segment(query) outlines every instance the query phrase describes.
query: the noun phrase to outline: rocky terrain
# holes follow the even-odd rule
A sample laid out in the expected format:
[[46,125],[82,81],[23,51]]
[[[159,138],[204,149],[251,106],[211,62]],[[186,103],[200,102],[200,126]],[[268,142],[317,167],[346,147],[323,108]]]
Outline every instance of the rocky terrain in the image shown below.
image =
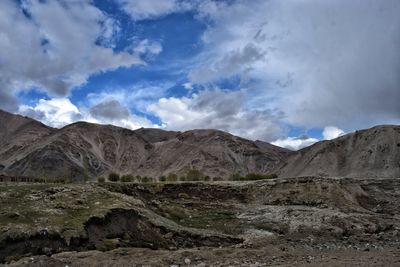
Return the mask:
[[300,150],[288,157],[286,162],[278,172],[281,176],[288,177],[305,176],[309,175],[335,177],[400,177],[400,126],[388,125],[383,125],[364,130],[357,131],[340,137],[333,140],[319,142],[313,145]]
[[398,205],[400,190],[400,179],[348,179],[304,177],[251,182],[216,182],[139,184],[133,183],[70,184],[64,185],[49,184],[1,183],[0,188],[2,203],[0,207],[0,262],[15,266],[232,266],[398,266],[400,262],[400,209]]
[[156,177],[173,173],[179,175],[186,174],[188,170],[195,168],[212,177],[226,177],[233,173],[247,174],[251,172],[262,173],[268,173],[282,163],[290,151],[260,141],[254,142],[221,131],[211,130],[195,130],[184,132],[174,132],[157,129],[141,129],[134,131],[109,125],[99,125],[82,122],[75,123],[60,129],[53,129],[31,119],[0,111],[0,123],[3,127],[0,132],[0,161],[2,173],[14,176],[43,177],[52,178],[71,178],[75,180],[95,178],[113,171],[123,174],[129,174]]
[[[398,203],[400,192],[400,126],[380,126],[348,134],[333,140],[320,142],[296,152],[286,150],[261,141],[251,141],[217,130],[194,130],[183,132],[166,131],[158,129],[140,129],[133,131],[119,127],[78,122],[59,129],[48,127],[32,119],[0,111],[0,256],[0,264],[14,266],[275,266],[400,266],[400,210]],[[194,168],[211,177],[221,177],[226,180],[233,174],[279,174],[278,179],[265,175],[261,181],[166,182],[146,183],[94,183],[94,178],[106,175],[111,172],[156,177],[171,174],[183,175]],[[62,183],[53,183],[59,178],[65,178]]]
[[89,180],[104,176],[111,172],[152,177],[157,178],[171,174],[184,175],[191,169],[195,169],[212,178],[227,179],[234,173],[245,175],[249,173],[262,173],[267,174],[276,173],[281,177],[315,176],[328,177],[388,177],[400,177],[400,126],[386,125],[354,132],[329,141],[323,141],[295,152],[260,141],[250,141],[218,130],[194,130],[183,132],[166,131],[159,129],[139,129],[134,131],[109,125],[100,125],[83,122],[78,122],[59,129],[50,128],[32,119],[0,111],[0,174],[15,176],[38,177],[48,179]]

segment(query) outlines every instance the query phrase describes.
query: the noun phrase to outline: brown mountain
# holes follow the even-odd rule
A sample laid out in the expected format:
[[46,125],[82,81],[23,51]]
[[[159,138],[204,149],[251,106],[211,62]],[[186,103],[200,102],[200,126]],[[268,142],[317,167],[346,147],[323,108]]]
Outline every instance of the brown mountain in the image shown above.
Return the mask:
[[56,129],[51,128],[39,122],[29,118],[18,115],[14,115],[0,110],[0,171],[4,169],[7,166],[11,164],[17,159],[28,152],[30,146],[38,140],[53,133]]
[[387,177],[400,177],[400,126],[388,125],[383,125],[364,130],[357,131],[340,137],[333,140],[319,142],[313,145],[300,150],[290,156],[287,162],[278,172],[281,176],[290,177],[311,175],[316,176],[347,177],[378,177],[382,178]]
[[212,177],[226,177],[233,173],[247,174],[251,172],[262,173],[277,172],[281,177],[312,176],[353,177],[400,177],[400,126],[387,125],[359,131],[328,141],[319,142],[309,147],[294,152],[260,141],[251,141],[220,131],[207,129],[182,132],[166,131],[159,129],[139,129],[134,131],[109,125],[101,125],[82,122],[78,122],[59,129],[55,129],[29,118],[0,111],[0,173],[17,176],[46,177],[52,178],[69,177],[80,179],[105,175],[112,171],[124,174],[158,177],[172,173],[180,175],[185,174],[190,168],[195,168]]
[[54,129],[46,126],[34,120],[5,112],[1,112],[0,119],[0,163],[4,174],[19,176],[48,177],[73,177],[78,180],[86,177],[97,177],[115,171],[124,174],[144,175],[155,177],[172,173],[178,174],[185,174],[190,168],[195,168],[210,176],[218,176],[225,177],[235,172],[245,174],[252,172],[267,173],[281,164],[291,152],[285,149],[259,141],[253,142],[221,131],[211,130],[195,130],[184,132],[176,132],[157,129],[139,129],[134,131],[109,125],[100,125],[81,122],[72,124],[60,129]]

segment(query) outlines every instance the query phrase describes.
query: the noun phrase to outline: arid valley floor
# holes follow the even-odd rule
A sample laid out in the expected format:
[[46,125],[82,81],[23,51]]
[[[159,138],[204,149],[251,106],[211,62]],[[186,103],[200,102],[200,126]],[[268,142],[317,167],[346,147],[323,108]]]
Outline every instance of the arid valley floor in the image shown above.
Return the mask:
[[11,266],[214,266],[400,266],[400,208],[398,204],[400,193],[400,179],[348,179],[303,177],[299,178],[284,178],[247,182],[218,182],[152,183],[146,184],[126,183],[48,184],[0,183],[2,204],[0,208],[0,261]]

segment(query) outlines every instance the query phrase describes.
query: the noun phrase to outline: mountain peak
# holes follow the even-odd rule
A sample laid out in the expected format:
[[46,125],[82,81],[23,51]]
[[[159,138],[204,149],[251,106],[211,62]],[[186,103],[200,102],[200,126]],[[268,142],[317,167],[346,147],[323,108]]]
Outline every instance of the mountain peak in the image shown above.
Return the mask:
[[380,125],[368,129],[360,130],[339,137],[335,139],[318,142],[308,147],[302,149],[289,158],[287,163],[280,171],[281,175],[286,176],[305,176],[309,175],[347,177],[400,177],[400,126],[394,125]]

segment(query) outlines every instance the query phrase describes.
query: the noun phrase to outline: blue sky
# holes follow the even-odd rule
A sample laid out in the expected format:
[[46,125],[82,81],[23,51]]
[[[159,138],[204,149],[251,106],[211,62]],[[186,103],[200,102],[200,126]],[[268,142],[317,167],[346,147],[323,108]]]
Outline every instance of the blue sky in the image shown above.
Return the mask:
[[398,124],[400,120],[400,80],[400,53],[398,48],[400,39],[400,3],[396,1],[346,1],[342,0],[328,1],[309,0],[295,1],[232,0],[228,1],[200,0],[77,0],[71,1],[5,0],[0,2],[0,108],[32,117],[54,127],[60,127],[78,120],[106,124],[112,124],[128,128],[151,127],[182,131],[195,128],[215,128],[254,140],[258,139],[293,149],[298,149],[323,139],[331,139],[356,129],[369,127],[379,124]]

